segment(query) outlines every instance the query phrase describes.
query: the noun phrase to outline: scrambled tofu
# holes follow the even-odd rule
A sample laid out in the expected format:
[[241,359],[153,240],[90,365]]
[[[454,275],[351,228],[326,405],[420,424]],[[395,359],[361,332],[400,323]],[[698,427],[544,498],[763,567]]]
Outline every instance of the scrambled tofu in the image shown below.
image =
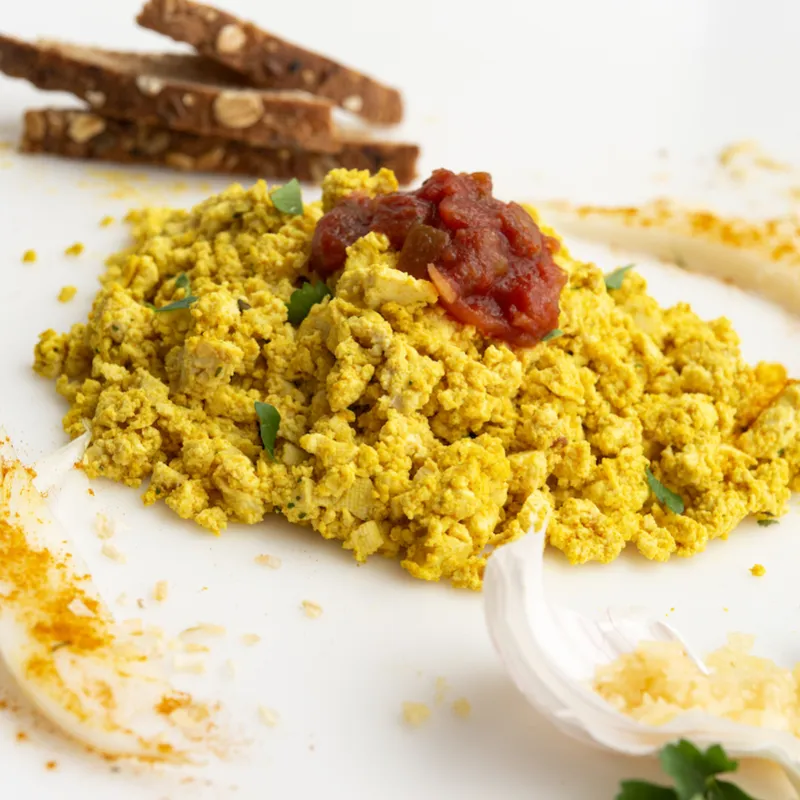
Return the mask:
[[[153,208],[131,214],[136,244],[111,258],[87,323],[74,325],[69,333],[44,332],[36,349],[35,370],[52,379],[71,406],[63,422],[70,436],[80,435],[90,419],[93,437],[85,461],[86,472],[136,486],[149,477],[145,503],[162,500],[179,515],[219,534],[229,521],[253,524],[274,512],[340,542],[361,562],[375,553],[398,558],[415,577],[479,589],[487,553],[525,533],[533,510],[545,502],[553,509],[548,540],[574,563],[614,560],[629,542],[654,561],[699,553],[713,538],[726,537],[748,514],[782,515],[800,467],[800,389],[778,364],[746,365],[740,357],[737,336],[726,319],[704,322],[684,303],[665,310],[646,294],[643,278],[629,271],[619,290],[608,290],[597,267],[573,261],[563,247],[557,259],[570,276],[561,298],[561,336],[528,349],[513,349],[451,319],[439,305],[433,285],[395,269],[398,257],[384,236],[372,232],[350,247],[345,268],[330,284],[333,295],[316,304],[297,328],[287,322],[287,302],[304,277],[315,223],[338,198],[352,191],[389,192],[397,188],[393,176],[335,170],[324,181],[322,203],[308,204],[301,216],[283,215],[273,206],[265,183],[231,188],[188,212]],[[272,404],[281,415],[274,461],[262,446],[254,405],[258,401]],[[648,485],[647,470],[686,505],[681,515],[662,504]],[[176,302],[184,307],[164,313],[154,310]]]

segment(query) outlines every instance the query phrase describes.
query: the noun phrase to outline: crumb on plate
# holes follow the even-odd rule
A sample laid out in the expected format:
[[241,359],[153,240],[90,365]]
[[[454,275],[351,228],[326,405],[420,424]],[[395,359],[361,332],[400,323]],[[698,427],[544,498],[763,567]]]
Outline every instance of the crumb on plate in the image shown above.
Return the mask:
[[304,600],[302,603],[302,608],[306,616],[310,618],[319,618],[323,612],[322,607],[318,604],[312,601]]
[[258,709],[259,718],[263,724],[269,727],[276,727],[280,720],[279,714],[274,710],[261,704]]
[[160,580],[155,585],[153,592],[154,599],[158,602],[163,602],[167,599],[169,592],[169,585],[167,580]]
[[72,300],[76,296],[77,292],[77,287],[70,285],[62,287],[58,295],[58,301],[62,303],[66,303]]
[[431,714],[431,709],[425,703],[407,701],[402,704],[402,716],[405,723],[412,727],[419,727],[425,723],[429,718]]
[[22,263],[36,263],[38,256],[36,250],[31,249],[24,251],[22,258]]
[[471,713],[471,704],[467,699],[462,697],[453,701],[452,706],[453,712],[458,716],[464,719],[468,718]]
[[756,577],[760,577],[765,575],[766,571],[765,567],[761,564],[758,563],[753,565],[750,569],[751,574]]
[[280,558],[276,556],[268,554],[263,554],[255,557],[254,562],[261,566],[265,566],[273,569],[277,569],[281,567],[282,562]]
[[77,256],[81,255],[85,251],[85,247],[83,243],[77,242],[65,249],[64,253],[68,256]]

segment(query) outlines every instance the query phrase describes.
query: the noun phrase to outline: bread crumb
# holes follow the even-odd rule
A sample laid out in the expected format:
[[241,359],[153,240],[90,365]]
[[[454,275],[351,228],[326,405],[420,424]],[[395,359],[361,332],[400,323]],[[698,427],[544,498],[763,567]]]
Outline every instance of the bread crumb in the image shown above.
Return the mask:
[[258,634],[251,633],[242,635],[241,639],[242,643],[246,646],[253,646],[261,641],[261,638]]
[[234,678],[236,677],[238,671],[236,663],[232,659],[228,659],[225,664],[227,673],[229,677]]
[[56,770],[58,765],[56,761],[50,761],[46,762],[46,769],[50,771]]
[[65,255],[70,256],[77,256],[81,255],[85,251],[85,247],[83,243],[77,242],[70,246],[64,251]]
[[226,627],[210,623],[200,623],[197,625],[186,629],[179,634],[180,639],[197,634],[211,636],[224,636],[226,632]]
[[95,532],[98,537],[103,540],[107,540],[113,537],[115,530],[114,525],[110,519],[103,513],[97,513],[95,519]]
[[92,488],[88,488],[87,491],[88,494],[93,497],[95,496],[95,493],[93,489]]
[[127,593],[123,592],[116,598],[116,603],[121,606],[126,606],[128,602],[128,597]]
[[106,540],[103,545],[101,551],[103,555],[110,559],[119,563],[126,563],[126,558],[122,552],[114,545]]
[[32,249],[24,251],[22,258],[22,263],[35,263],[38,257],[36,251]]
[[462,697],[455,700],[452,704],[453,712],[458,716],[464,719],[469,717],[471,713],[471,705],[467,699]]
[[263,554],[255,557],[254,562],[261,566],[265,566],[273,569],[277,569],[281,567],[282,562],[279,557],[267,554]]
[[760,577],[765,575],[766,571],[765,567],[760,564],[754,564],[750,569],[751,574],[756,577]]
[[447,692],[448,692],[449,688],[446,678],[440,676],[436,678],[435,685],[435,701],[437,705],[441,705],[445,701]]
[[306,616],[310,618],[319,618],[322,614],[322,607],[318,604],[312,601],[304,600],[302,603],[302,607]]
[[77,287],[69,285],[71,286],[64,286],[60,291],[58,295],[58,301],[62,303],[66,303],[72,300],[76,296],[77,292]]
[[155,585],[153,592],[154,599],[158,602],[163,602],[167,599],[169,592],[169,583],[165,580],[160,580]]
[[101,219],[99,223],[101,227],[107,227],[113,224],[115,221],[114,217],[110,216],[106,216]]
[[411,702],[404,702],[402,705],[402,713],[404,722],[412,727],[419,727],[427,721],[431,714],[430,708],[425,703]]
[[136,602],[137,606],[141,609],[145,609],[146,608],[146,604],[144,599],[142,598],[137,598]]
[[20,742],[27,741],[29,738],[27,734],[23,731],[19,731],[16,735],[16,740]]
[[276,727],[280,720],[279,714],[275,711],[265,706],[259,706],[258,711],[259,717],[263,724],[269,727]]

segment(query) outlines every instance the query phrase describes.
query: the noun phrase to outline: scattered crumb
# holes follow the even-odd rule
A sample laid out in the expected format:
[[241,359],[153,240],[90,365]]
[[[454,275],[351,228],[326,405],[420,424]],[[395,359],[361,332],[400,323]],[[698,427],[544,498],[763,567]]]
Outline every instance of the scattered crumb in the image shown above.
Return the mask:
[[226,632],[226,627],[210,623],[200,623],[197,625],[186,629],[179,634],[180,639],[197,634],[211,636],[224,636]]
[[86,490],[88,494],[93,497],[95,496],[95,493],[93,489],[91,488],[90,488]]
[[24,252],[21,260],[24,263],[35,263],[38,257],[36,250],[30,249]]
[[430,708],[425,703],[411,702],[404,702],[402,705],[402,713],[404,722],[412,727],[419,727],[427,721],[431,714]]
[[70,256],[77,256],[81,255],[84,251],[85,247],[83,243],[77,242],[69,247],[64,251],[65,255]]
[[754,564],[750,569],[750,571],[753,576],[760,577],[765,575],[766,571],[765,567],[760,564]]
[[115,221],[114,217],[110,216],[106,216],[101,219],[99,223],[101,227],[107,227],[113,224]]
[[246,646],[253,646],[261,641],[261,637],[257,634],[253,633],[245,634],[241,637],[242,643]]
[[121,606],[126,606],[129,599],[127,593],[123,592],[117,598],[116,603]]
[[723,611],[726,612],[730,611],[729,610],[729,608],[727,607],[723,607]]
[[122,552],[114,545],[106,540],[103,545],[101,551],[103,555],[110,559],[119,563],[126,563],[126,558]]
[[273,569],[277,569],[281,567],[282,562],[279,557],[267,554],[263,554],[255,557],[254,562],[261,566],[265,566]]
[[201,657],[194,655],[190,655],[176,654],[173,659],[173,666],[176,671],[186,673],[203,674],[206,670],[206,666],[205,661]]
[[471,713],[471,705],[467,699],[462,697],[455,700],[452,704],[453,712],[458,716],[464,719],[469,717]]
[[71,286],[64,286],[60,291],[58,295],[58,301],[62,303],[66,303],[72,300],[76,296],[77,292],[77,287],[69,285]]
[[302,607],[306,616],[310,618],[319,618],[322,614],[322,607],[316,603],[306,600],[302,601]]
[[236,663],[231,659],[227,659],[225,665],[226,671],[229,677],[234,678],[236,677],[238,670]]
[[47,762],[46,763],[46,769],[50,771],[57,769],[57,762],[52,760]]
[[259,706],[258,711],[259,717],[263,724],[269,727],[276,727],[280,720],[279,714],[275,711],[265,706]]
[[115,532],[115,527],[111,520],[104,513],[97,513],[95,519],[95,532],[99,539],[106,540],[112,538]]
[[449,688],[446,678],[440,676],[436,678],[435,685],[435,701],[437,705],[441,705],[445,701],[447,692],[448,692]]
[[19,742],[23,742],[28,740],[29,738],[27,734],[23,731],[19,731],[16,735],[16,740]]
[[144,599],[142,598],[137,598],[136,603],[139,609],[144,609],[146,608],[146,604]]
[[165,580],[160,580],[155,585],[153,592],[154,599],[158,602],[163,602],[167,599],[169,591],[169,583]]
[[187,642],[183,644],[183,651],[187,653],[210,653],[210,648],[206,645],[195,642]]

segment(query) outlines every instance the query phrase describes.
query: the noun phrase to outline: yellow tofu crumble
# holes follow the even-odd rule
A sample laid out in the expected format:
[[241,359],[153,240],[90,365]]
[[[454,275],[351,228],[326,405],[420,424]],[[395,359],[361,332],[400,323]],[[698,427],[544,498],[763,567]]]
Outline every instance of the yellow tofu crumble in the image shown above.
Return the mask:
[[60,291],[58,295],[58,301],[62,303],[66,303],[72,300],[76,295],[78,291],[76,287],[72,286],[64,286]]
[[82,243],[76,243],[65,249],[65,255],[70,256],[77,256],[81,255],[84,251],[85,247]]
[[[618,290],[608,290],[598,267],[573,260],[564,246],[556,257],[570,277],[561,297],[560,337],[525,350],[512,348],[450,318],[438,302],[434,285],[396,269],[398,256],[384,236],[372,232],[349,248],[345,268],[327,281],[333,294],[315,305],[297,328],[287,320],[287,302],[305,277],[315,223],[344,195],[396,191],[393,174],[335,170],[325,177],[322,202],[307,203],[301,216],[284,215],[273,206],[266,182],[232,187],[189,211],[151,208],[130,213],[134,245],[110,258],[88,320],[66,332],[44,331],[35,350],[35,370],[52,379],[70,407],[63,424],[71,437],[83,433],[85,419],[93,426],[84,470],[134,486],[151,477],[145,504],[162,500],[177,514],[219,534],[229,522],[256,524],[273,511],[341,543],[361,563],[374,553],[395,558],[415,577],[480,589],[488,550],[522,536],[544,504],[553,509],[547,538],[574,563],[613,560],[629,544],[654,561],[700,553],[711,539],[726,536],[749,514],[782,515],[800,467],[800,389],[778,364],[746,365],[729,320],[702,321],[685,302],[663,309],[646,292],[645,279],[631,270]],[[263,448],[254,403],[270,403],[281,413],[274,460]],[[647,472],[685,502],[683,515],[664,507],[648,484]],[[177,301],[189,306],[162,313],[156,310]]]
[[766,574],[766,570],[764,566],[760,564],[756,564],[751,567],[750,571],[753,576],[758,577],[764,576]]
[[35,263],[38,257],[36,251],[32,249],[24,251],[22,258],[22,263]]

